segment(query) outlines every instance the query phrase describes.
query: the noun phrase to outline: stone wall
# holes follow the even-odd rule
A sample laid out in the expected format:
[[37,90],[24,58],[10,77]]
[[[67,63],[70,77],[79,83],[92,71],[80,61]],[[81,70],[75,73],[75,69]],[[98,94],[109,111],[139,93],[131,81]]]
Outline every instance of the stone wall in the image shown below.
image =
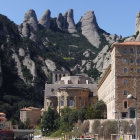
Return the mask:
[[111,60],[111,66],[109,66],[106,72],[102,78],[98,86],[98,98],[99,100],[103,100],[106,103],[107,107],[107,119],[114,119],[115,117],[115,112],[114,114],[115,110],[115,60],[114,58],[115,54],[115,50],[112,51]]

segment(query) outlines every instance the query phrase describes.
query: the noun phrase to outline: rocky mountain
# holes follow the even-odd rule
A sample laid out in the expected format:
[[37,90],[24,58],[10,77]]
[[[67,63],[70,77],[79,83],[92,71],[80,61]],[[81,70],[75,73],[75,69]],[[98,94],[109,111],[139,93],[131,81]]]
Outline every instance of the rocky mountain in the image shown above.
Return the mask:
[[97,80],[102,72],[104,72],[110,63],[110,48],[113,43],[117,41],[139,40],[140,22],[139,24],[140,18],[139,14],[137,15],[136,22],[136,30],[135,35],[127,38],[122,38],[117,35],[112,35],[108,33],[99,27],[95,16],[94,11],[89,11],[83,15],[77,24],[75,23],[74,18],[74,14],[72,8],[63,14],[60,12],[56,18],[51,18],[51,10],[46,10],[42,17],[38,19],[34,10],[28,10],[25,14],[23,23],[17,25],[4,16],[0,14],[0,56],[2,72],[2,76],[0,78],[3,77],[3,83],[0,89],[0,111],[3,111],[7,113],[9,118],[11,117],[17,118],[19,112],[12,113],[22,107],[30,105],[39,106],[41,107],[43,104],[43,91],[45,82],[51,83],[51,72],[57,70],[65,71],[65,70],[69,71],[73,75],[79,73],[85,73]]

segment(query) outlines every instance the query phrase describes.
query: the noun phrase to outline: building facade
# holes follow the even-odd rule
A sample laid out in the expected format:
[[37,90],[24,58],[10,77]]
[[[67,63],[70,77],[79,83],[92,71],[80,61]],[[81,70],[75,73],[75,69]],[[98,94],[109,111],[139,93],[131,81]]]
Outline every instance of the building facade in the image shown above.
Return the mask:
[[41,118],[41,109],[40,108],[30,107],[25,108],[27,107],[20,109],[20,118],[21,122],[25,123],[25,122],[29,123],[29,126],[34,127],[38,124]]
[[83,107],[85,106],[89,106],[94,103],[97,102],[97,94],[96,92],[97,86],[96,84],[92,82],[91,78],[85,75],[79,75],[75,76],[67,76],[61,77],[61,80],[54,84],[46,84],[45,86],[44,105],[44,109],[48,111],[48,107],[50,107],[57,110],[60,114],[60,110],[65,107],[69,107],[74,109],[78,109]]
[[107,107],[107,119],[117,119],[118,117],[123,119],[124,118],[133,118],[135,117],[134,108],[135,107],[134,100],[127,99],[127,95],[130,94],[137,98],[138,102],[138,119],[140,116],[140,42],[125,42],[121,43],[118,43],[113,45],[111,49],[111,64],[108,68],[106,72],[105,72],[98,85],[98,96],[99,100],[102,100],[106,103]]
[[2,112],[0,112],[0,129],[4,129],[5,128],[6,120],[7,122],[6,115],[6,114]]

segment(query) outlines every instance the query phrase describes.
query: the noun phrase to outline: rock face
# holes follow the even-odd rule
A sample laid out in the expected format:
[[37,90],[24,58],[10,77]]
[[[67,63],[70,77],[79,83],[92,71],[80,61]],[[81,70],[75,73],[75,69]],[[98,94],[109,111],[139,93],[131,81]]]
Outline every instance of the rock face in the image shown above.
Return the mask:
[[45,12],[39,21],[40,24],[44,27],[49,29],[50,27],[50,17],[51,13],[50,10],[46,10]]
[[13,59],[15,60],[17,69],[18,71],[18,75],[24,82],[25,80],[23,76],[21,65],[20,61],[17,54],[14,52],[12,56]]
[[52,60],[48,59],[46,59],[45,62],[46,65],[49,70],[52,71],[56,70],[56,66],[54,62]]
[[33,77],[33,81],[34,79],[36,76],[35,62],[31,60],[29,56],[26,56],[23,61],[23,65],[27,67],[28,71],[29,70]]
[[58,16],[56,20],[57,26],[60,30],[68,30],[69,33],[73,33],[77,32],[73,17],[73,10],[71,9],[69,10],[67,10],[69,11],[65,13],[64,16],[60,13],[59,12]]
[[68,29],[69,33],[73,33],[76,32],[76,29],[73,17],[73,10],[71,8],[67,13],[67,19]]
[[64,18],[62,14],[60,13],[59,13],[56,20],[57,26],[60,30],[63,30],[64,26],[63,28],[64,24]]
[[136,23],[135,34],[139,31],[140,33],[140,11],[138,14],[137,12],[136,19]]
[[137,12],[136,19],[136,25],[135,29],[136,41],[140,41],[140,11],[138,14]]
[[23,56],[21,57],[25,56],[25,52],[23,48],[19,48],[19,56]]
[[104,72],[106,70],[110,63],[110,57],[111,59],[110,53],[111,52],[107,50],[110,48],[106,45],[100,52],[97,56],[93,61],[93,63],[97,64],[94,66],[99,70],[97,71]]
[[81,18],[79,23],[81,27],[82,34],[87,38],[89,42],[97,48],[99,47],[100,41],[100,37],[98,31],[98,27],[99,29],[97,22],[96,23],[96,18],[93,11],[87,11],[89,12],[85,13],[85,15]]
[[19,30],[21,34],[23,37],[27,37],[34,41],[36,41],[36,37],[35,32],[38,31],[38,23],[35,11],[33,10],[29,10],[25,13],[24,18],[24,20],[22,24],[19,26]]

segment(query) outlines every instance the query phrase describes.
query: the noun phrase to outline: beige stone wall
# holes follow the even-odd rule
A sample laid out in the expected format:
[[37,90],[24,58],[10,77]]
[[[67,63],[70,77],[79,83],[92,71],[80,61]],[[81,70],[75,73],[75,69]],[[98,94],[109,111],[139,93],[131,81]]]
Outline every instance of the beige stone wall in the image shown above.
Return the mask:
[[27,117],[26,112],[27,111],[20,111],[20,118],[21,122],[24,122],[22,123],[26,122],[27,118],[26,115]]
[[35,126],[39,123],[41,116],[41,111],[39,110],[34,110],[30,111],[27,111],[27,119],[29,119],[30,126]]
[[28,121],[29,121],[30,126],[36,126],[40,120],[41,116],[41,111],[39,110],[28,110],[24,111],[20,111],[20,120],[24,123]]
[[[96,102],[97,100],[97,85],[95,84],[46,84],[45,87],[44,102],[44,106],[45,112],[48,108],[48,104],[47,106],[48,103],[46,102],[50,102],[49,103],[53,101],[49,99],[48,98],[48,97],[55,96],[57,97],[57,101],[56,102],[55,100],[53,104],[57,103],[59,99],[57,96],[57,92],[59,88],[63,87],[64,88],[70,87],[74,88],[75,87],[83,89],[84,88],[90,90],[90,91],[93,95],[94,96],[89,98],[91,99],[88,98],[89,105],[90,104],[92,104]],[[77,96],[78,92],[76,91],[74,91],[74,93],[75,95],[73,96]]]
[[[88,99],[89,97],[88,98],[90,90],[88,89],[84,89],[80,88],[82,89],[78,88],[80,89],[64,89],[58,90],[57,95],[58,99],[58,103],[57,110],[59,112],[61,112],[59,111],[65,107],[69,107],[74,109],[74,108],[76,109],[81,108],[85,106],[89,106],[90,103]],[[70,100],[73,100],[73,104],[71,107],[70,104]],[[64,98],[64,105],[61,104],[61,102]]]
[[99,100],[103,100],[106,103],[107,107],[107,119],[114,119],[115,117],[115,112],[114,114],[115,110],[115,60],[114,58],[115,54],[115,50],[112,51],[111,62],[111,68],[110,72],[104,80],[103,82],[98,89],[98,98]]

